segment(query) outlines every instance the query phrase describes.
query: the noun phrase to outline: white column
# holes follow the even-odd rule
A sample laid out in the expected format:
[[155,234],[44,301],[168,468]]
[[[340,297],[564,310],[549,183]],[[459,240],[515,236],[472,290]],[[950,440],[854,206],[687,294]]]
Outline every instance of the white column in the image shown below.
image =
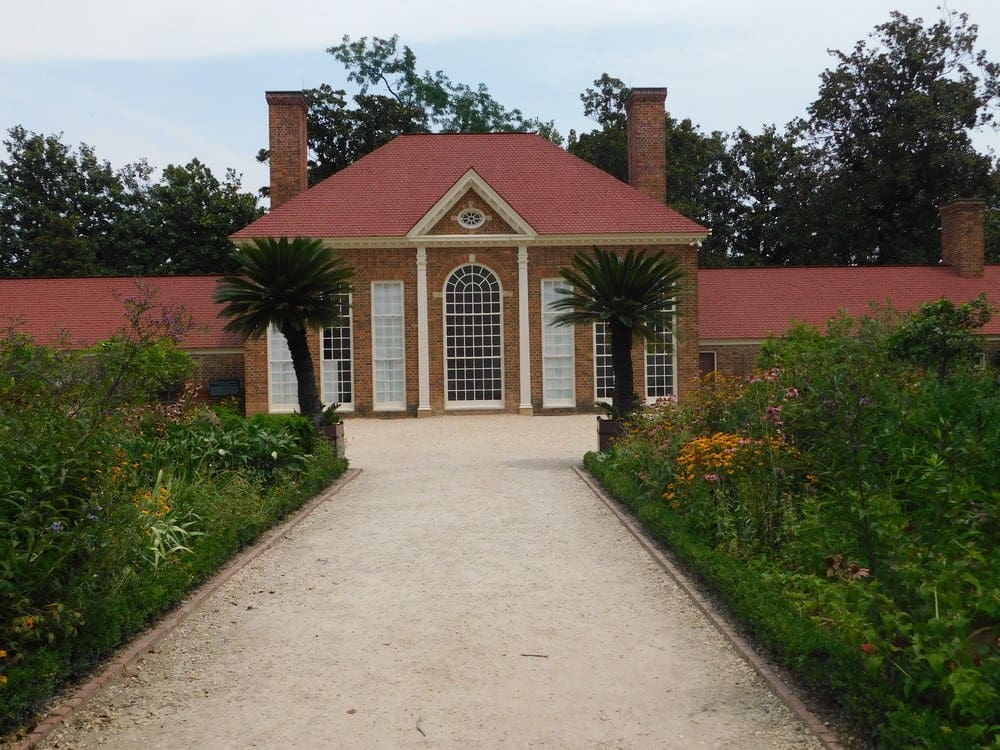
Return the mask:
[[427,255],[425,247],[418,247],[416,255],[417,275],[418,361],[418,383],[419,399],[417,417],[430,416],[432,412],[430,404],[429,344],[428,305],[427,272]]
[[531,400],[530,344],[530,331],[528,297],[528,247],[523,245],[518,248],[517,260],[518,264],[519,338],[520,399],[519,412],[523,415],[533,415],[533,410]]

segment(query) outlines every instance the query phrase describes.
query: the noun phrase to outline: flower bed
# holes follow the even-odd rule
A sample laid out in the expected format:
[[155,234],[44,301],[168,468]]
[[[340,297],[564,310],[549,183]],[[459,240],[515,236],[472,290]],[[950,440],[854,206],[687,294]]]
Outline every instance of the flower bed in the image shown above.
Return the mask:
[[[32,716],[65,680],[78,677],[176,603],[240,549],[343,473],[347,461],[335,458],[307,420],[294,416],[244,419],[233,413],[195,406],[187,396],[172,404],[148,405],[148,395],[162,385],[153,371],[143,370],[150,343],[138,337],[82,355],[40,348],[21,336],[0,340],[0,733],[10,732]],[[155,343],[158,358],[166,345]]]
[[864,321],[834,320],[825,333],[802,327],[764,347],[761,372],[746,380],[710,376],[684,405],[666,404],[637,417],[611,453],[587,455],[587,467],[706,583],[760,643],[811,687],[848,712],[864,735],[884,748],[994,747],[1000,732],[1000,396],[995,371],[979,371],[958,363],[915,363],[895,346],[907,323],[875,318]]

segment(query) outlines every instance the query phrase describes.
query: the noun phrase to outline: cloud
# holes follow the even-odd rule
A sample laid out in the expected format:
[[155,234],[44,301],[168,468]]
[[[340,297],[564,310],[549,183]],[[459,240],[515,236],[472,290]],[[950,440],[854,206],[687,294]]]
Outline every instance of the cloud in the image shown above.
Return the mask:
[[[38,0],[32,3],[18,3],[4,10],[5,40],[0,49],[0,60],[172,60],[324,48],[344,36],[403,34],[406,43],[550,32],[561,33],[640,24],[644,26],[714,19],[737,25],[763,17],[777,17],[784,12],[793,12],[798,4],[784,0],[768,3],[764,11],[757,4],[727,0],[707,0],[697,6],[656,0],[635,0],[612,8],[605,0],[505,0],[500,13],[497,7],[471,4],[466,0],[434,0],[427,2],[320,0],[288,0],[279,3],[256,0],[98,0],[68,3],[63,0]],[[609,37],[608,44],[622,44],[622,37]]]

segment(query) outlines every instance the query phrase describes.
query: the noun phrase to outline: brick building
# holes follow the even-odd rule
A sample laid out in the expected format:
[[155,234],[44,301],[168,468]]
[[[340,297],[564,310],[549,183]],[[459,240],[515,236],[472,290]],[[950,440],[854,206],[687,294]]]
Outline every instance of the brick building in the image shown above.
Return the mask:
[[[698,372],[749,373],[762,341],[799,321],[821,326],[839,311],[863,316],[872,302],[887,302],[902,312],[942,297],[962,304],[982,293],[1000,307],[1000,266],[984,266],[983,202],[959,201],[942,207],[942,265],[893,267],[697,269],[697,247],[707,230],[666,206],[665,89],[634,89],[627,105],[630,185],[626,185],[537,136],[518,133],[402,136],[312,188],[306,188],[306,105],[300,92],[268,92],[272,211],[232,236],[236,243],[259,237],[316,237],[333,247],[356,272],[346,326],[313,332],[312,347],[323,401],[360,415],[426,415],[486,410],[538,414],[591,409],[595,400],[611,397],[610,351],[601,326],[552,327],[548,307],[561,283],[559,272],[580,250],[659,248],[679,258],[687,281],[679,291],[675,334],[667,344],[637,342],[633,355],[638,391],[648,399],[686,392]],[[12,324],[44,343],[53,343],[61,332],[73,346],[85,346],[118,332],[125,323],[121,301],[141,287],[156,290],[156,303],[183,306],[197,324],[180,345],[195,355],[202,389],[239,387],[249,413],[296,409],[295,379],[283,338],[276,333],[253,342],[225,332],[212,298],[217,276],[132,279],[0,279],[0,328]],[[991,362],[1000,357],[1000,317],[981,330]]]
[[[666,206],[664,89],[635,89],[628,102],[632,188],[536,135],[519,133],[410,135],[400,137],[310,189],[306,189],[306,103],[300,92],[268,92],[272,211],[231,237],[236,243],[264,237],[312,237],[332,246],[355,272],[348,325],[313,333],[313,352],[324,403],[341,402],[345,411],[426,416],[447,411],[500,410],[525,414],[592,408],[595,400],[610,397],[610,354],[602,326],[553,327],[549,307],[563,283],[559,274],[576,253],[597,246],[607,249],[661,249],[676,257],[690,282],[679,289],[675,337],[668,343],[637,343],[634,356],[640,394],[650,399],[681,393],[697,373],[697,245],[708,231]],[[283,337],[275,331],[268,338],[245,343],[245,398],[248,413],[296,409],[295,379]]]

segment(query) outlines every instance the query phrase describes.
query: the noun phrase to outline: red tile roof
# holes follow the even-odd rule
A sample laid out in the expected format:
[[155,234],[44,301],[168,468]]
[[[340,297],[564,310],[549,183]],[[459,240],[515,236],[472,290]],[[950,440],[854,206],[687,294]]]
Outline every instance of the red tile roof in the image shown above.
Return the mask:
[[401,136],[296,197],[233,235],[234,240],[268,236],[355,237],[403,237],[471,167],[539,234],[666,233],[707,233],[707,229],[535,134],[493,133],[489,134],[437,134]]
[[[841,309],[855,317],[867,314],[871,302],[883,303],[888,300],[898,311],[913,311],[923,302],[946,298],[956,303],[965,303],[984,291],[992,305],[1000,309],[1000,266],[986,266],[984,277],[979,279],[960,278],[949,266],[849,267],[701,269],[697,272],[700,340],[760,339],[772,334],[781,334],[795,321],[821,326]],[[980,331],[987,335],[1000,335],[1000,313]]]
[[64,331],[74,346],[86,346],[115,334],[127,327],[123,301],[130,296],[141,298],[140,284],[155,293],[153,306],[182,306],[193,319],[195,327],[186,334],[180,345],[186,349],[242,348],[242,337],[222,330],[226,321],[218,317],[219,307],[211,301],[218,276],[162,276],[139,279],[102,277],[73,278],[0,279],[0,327],[6,329],[13,321],[18,332],[30,334],[38,343],[54,343]]

